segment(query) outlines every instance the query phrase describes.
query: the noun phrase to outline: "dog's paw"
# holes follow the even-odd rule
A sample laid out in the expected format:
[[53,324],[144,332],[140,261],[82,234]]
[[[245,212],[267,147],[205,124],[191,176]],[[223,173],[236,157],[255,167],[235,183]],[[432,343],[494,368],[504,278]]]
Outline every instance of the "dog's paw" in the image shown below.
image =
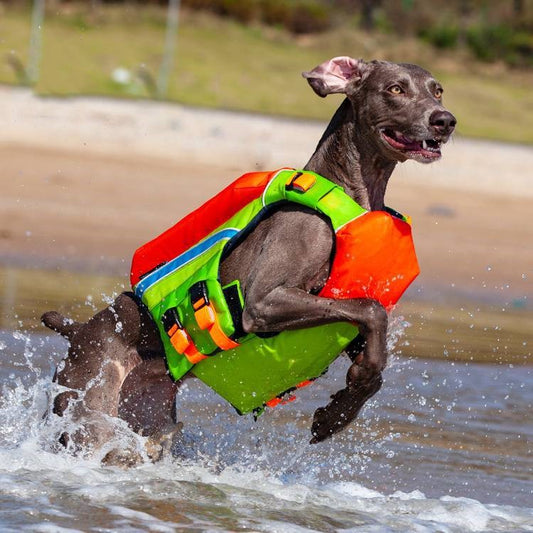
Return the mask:
[[332,400],[327,406],[319,408],[315,411],[311,428],[312,438],[310,443],[313,444],[323,441],[342,430],[355,419],[364,402],[358,396],[357,391],[347,388],[340,390],[332,396]]
[[315,444],[323,441],[332,436],[334,432],[331,423],[331,417],[327,407],[321,407],[316,410],[314,414],[313,419],[311,430],[312,437],[309,444]]

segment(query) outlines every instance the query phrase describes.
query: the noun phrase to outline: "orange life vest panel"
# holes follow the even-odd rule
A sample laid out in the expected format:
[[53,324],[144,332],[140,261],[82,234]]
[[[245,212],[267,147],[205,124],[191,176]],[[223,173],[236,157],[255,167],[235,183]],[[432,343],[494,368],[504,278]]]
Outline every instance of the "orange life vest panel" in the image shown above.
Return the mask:
[[337,231],[335,256],[330,275],[320,294],[323,297],[338,299],[359,298],[368,298],[377,299],[388,311],[394,306],[409,285],[420,272],[412,239],[410,224],[402,219],[392,215],[385,211],[370,211],[349,222]]
[[172,260],[196,244],[233,216],[241,209],[260,195],[272,178],[278,171],[273,172],[254,172],[245,174],[177,223],[155,238],[137,249],[132,260],[130,280],[131,286],[135,287],[142,277],[162,264]]

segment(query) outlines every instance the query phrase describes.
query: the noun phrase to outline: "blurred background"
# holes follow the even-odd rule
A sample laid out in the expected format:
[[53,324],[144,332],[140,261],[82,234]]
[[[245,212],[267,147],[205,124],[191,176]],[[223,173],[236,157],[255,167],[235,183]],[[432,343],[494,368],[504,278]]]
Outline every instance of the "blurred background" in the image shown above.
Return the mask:
[[39,95],[99,95],[142,98],[161,98],[190,105],[243,110],[304,118],[327,119],[337,103],[318,104],[308,97],[308,88],[294,77],[300,70],[341,52],[347,55],[419,63],[431,68],[446,84],[448,104],[461,118],[461,131],[464,135],[521,142],[532,142],[530,106],[525,109],[517,103],[529,94],[531,78],[526,74],[533,66],[533,7],[529,0],[436,0],[430,3],[417,0],[218,0],[127,1],[6,0],[0,1],[1,39],[0,82],[32,86]]
[[0,328],[39,331],[39,314],[54,307],[77,318],[87,318],[116,293],[128,289],[129,262],[134,250],[246,171],[305,165],[341,98],[317,99],[299,74],[336,55],[416,63],[431,71],[445,86],[445,105],[459,118],[457,135],[443,151],[443,161],[430,166],[400,164],[390,183],[388,204],[412,216],[422,273],[396,312],[408,326],[396,349],[404,355],[515,364],[530,364],[533,338],[533,225],[531,221],[533,150],[533,0],[445,0],[225,0],[117,1],[5,0],[0,2],[0,182],[2,186],[0,221]]

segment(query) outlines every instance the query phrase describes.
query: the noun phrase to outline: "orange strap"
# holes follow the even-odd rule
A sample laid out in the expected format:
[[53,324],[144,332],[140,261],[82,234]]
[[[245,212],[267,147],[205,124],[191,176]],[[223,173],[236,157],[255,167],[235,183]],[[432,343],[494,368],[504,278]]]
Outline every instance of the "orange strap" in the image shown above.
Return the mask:
[[204,298],[193,303],[193,307],[195,310],[195,318],[201,330],[207,330],[213,340],[218,347],[223,350],[229,350],[238,347],[239,344],[226,335],[221,327],[215,310],[211,303],[206,303]]
[[208,357],[198,351],[185,329],[179,328],[176,324],[168,332],[172,346],[176,349],[177,352],[185,356],[191,364],[195,364]]
[[191,364],[196,364],[203,360],[207,358],[208,356],[203,354],[197,350],[193,343],[192,345],[188,347],[183,354]]
[[307,173],[298,172],[291,176],[286,183],[286,186],[294,190],[301,192],[306,192],[314,185],[316,181],[316,177],[312,175]]
[[177,310],[176,308],[172,308],[167,311],[163,317],[163,324],[172,345],[178,353],[184,355],[191,364],[195,364],[208,357],[198,351],[191,338],[184,328],[180,321]]
[[[266,402],[265,405],[271,408],[275,407],[278,405],[284,405],[293,401],[296,399],[296,395],[290,394],[284,398],[284,395],[278,396]],[[298,389],[307,386],[311,384],[313,380],[305,380],[295,386],[295,389]]]

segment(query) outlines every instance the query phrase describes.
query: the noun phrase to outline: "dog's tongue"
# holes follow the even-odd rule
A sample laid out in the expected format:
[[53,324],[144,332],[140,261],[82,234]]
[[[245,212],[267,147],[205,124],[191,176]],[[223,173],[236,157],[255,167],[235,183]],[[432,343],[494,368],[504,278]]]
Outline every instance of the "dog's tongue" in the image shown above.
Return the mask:
[[398,149],[409,151],[418,151],[422,149],[422,145],[420,141],[413,140],[396,131],[391,131],[386,133],[388,140],[389,144]]
[[422,145],[420,141],[417,141],[404,136],[400,134],[397,134],[396,138],[397,142],[398,142],[403,145],[404,149],[411,151],[415,151],[420,150],[422,149]]

